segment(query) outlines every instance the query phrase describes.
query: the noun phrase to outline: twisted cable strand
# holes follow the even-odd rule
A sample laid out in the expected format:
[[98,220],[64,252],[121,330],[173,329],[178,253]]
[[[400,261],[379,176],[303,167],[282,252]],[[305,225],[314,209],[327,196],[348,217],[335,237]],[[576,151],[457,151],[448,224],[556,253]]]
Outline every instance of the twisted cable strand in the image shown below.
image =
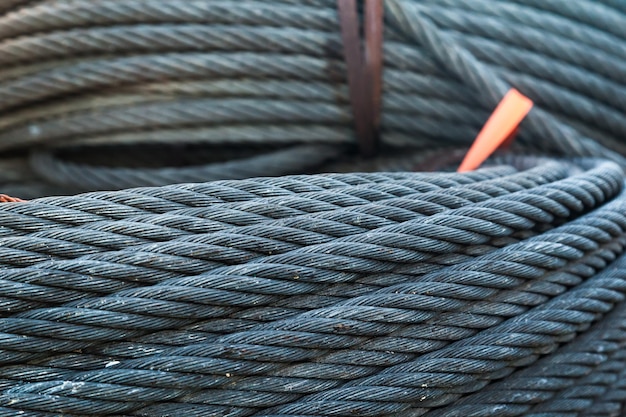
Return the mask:
[[[602,218],[606,217],[606,214],[609,214],[602,211],[601,210],[598,214],[598,216]],[[592,265],[594,265],[599,268],[602,268],[602,264],[598,264],[594,262],[592,262]],[[614,249],[618,251],[618,254],[621,250],[621,246],[622,246],[621,244],[619,248]],[[593,274],[593,272],[587,272],[587,274]],[[604,257],[608,254],[605,253],[606,254],[600,256]],[[610,208],[606,211],[610,212],[611,209]],[[619,221],[622,223],[625,221],[623,220]],[[514,259],[516,259],[520,257],[518,257],[516,258],[514,255]],[[535,247],[532,245],[531,243],[531,247]],[[611,259],[611,257],[610,257],[606,259]],[[344,338],[342,339],[338,339],[341,340],[346,339]],[[558,238],[557,241],[561,239],[559,238]],[[345,343],[345,340],[342,342]],[[490,262],[489,264],[491,264]],[[172,395],[174,395],[173,393]],[[619,207],[619,204],[618,205]],[[614,259],[614,256],[613,257]],[[457,319],[458,321],[458,318]]]
[[[26,274],[17,270],[6,270],[2,272],[9,281],[24,282],[24,290],[29,289],[26,305],[32,306],[34,292],[40,292],[44,289],[39,284],[33,287],[29,282],[39,282],[44,278],[56,287],[72,288],[80,277],[74,274],[89,271],[90,283],[81,284],[81,288],[89,288],[93,291],[100,292],[112,285],[118,289],[126,283],[124,268],[133,265],[133,286],[140,282],[153,283],[168,277],[172,278],[205,271],[209,268],[214,268],[223,263],[229,264],[250,261],[260,256],[249,252],[250,247],[260,254],[272,253],[277,254],[287,252],[303,245],[317,243],[324,252],[326,245],[337,243],[336,237],[346,237],[346,243],[354,240],[351,235],[357,236],[360,232],[369,230],[361,228],[365,225],[360,219],[357,224],[360,230],[353,227],[353,214],[346,218],[341,210],[325,215],[331,222],[325,225],[331,233],[325,236],[319,234],[320,217],[310,217],[295,218],[286,222],[279,221],[276,226],[269,224],[227,229],[224,234],[194,235],[189,239],[185,236],[167,242],[131,247],[129,251],[109,252],[98,255],[83,257],[83,262],[77,265],[73,262],[63,262],[43,263],[36,268],[40,271],[30,271]],[[490,227],[484,230],[485,222],[467,222],[468,218],[463,221],[468,225],[458,230],[459,225],[436,227],[426,218],[423,226],[416,225],[411,228],[414,232],[418,230],[430,238],[421,242],[406,234],[407,246],[416,245],[431,252],[435,249],[434,244],[441,247],[430,254],[395,249],[396,254],[386,260],[393,259],[399,260],[398,256],[408,256],[407,261],[414,258],[426,261],[431,258],[437,263],[437,256],[444,256],[449,251],[456,252],[460,250],[459,243],[464,242],[478,246],[482,252],[490,249],[485,245],[487,237],[480,235],[505,236],[513,232]],[[4,258],[11,256],[22,265],[26,262],[32,264],[43,261],[52,254],[70,256],[82,256],[87,249],[82,243],[72,255],[72,246],[65,241],[56,243],[57,239],[40,239],[28,234],[25,238],[4,239]],[[532,197],[537,195],[536,190],[531,189],[532,194],[524,199],[519,191],[509,197],[506,193],[496,198],[495,204],[485,199],[490,195],[470,193],[468,203],[477,198],[478,206],[489,204],[497,207],[503,205],[497,203],[498,199],[525,200],[553,214],[533,210],[527,203],[516,203],[518,207],[507,205],[515,212],[544,223],[551,221],[553,215],[566,216],[571,212],[562,205],[556,205],[548,200]],[[439,208],[427,205],[427,210],[433,210],[436,215],[441,216],[446,213],[445,206],[450,199],[445,192],[441,194],[436,192],[424,194],[425,200],[436,204],[438,200],[445,205]],[[371,254],[370,244],[361,247],[363,254],[354,258],[355,266],[364,263],[367,258],[370,264],[375,260],[385,260]],[[393,230],[394,226],[387,220],[378,221],[371,225],[381,231],[388,229]],[[46,251],[42,256],[19,249],[24,246],[45,247]],[[471,230],[475,230],[469,241],[458,234],[460,230]],[[452,200],[456,209],[451,212],[463,210],[463,200],[456,199]],[[53,288],[52,296],[41,293],[40,301],[53,299],[58,290]],[[496,211],[486,211],[482,214],[474,210],[472,215],[493,217]],[[14,301],[10,306],[10,311],[19,310],[19,301]],[[7,297],[13,292],[15,284],[11,283],[7,288]],[[560,196],[561,201],[571,206],[571,198]],[[388,218],[391,213],[382,206],[384,217]],[[401,212],[400,224],[407,219],[406,214]],[[387,235],[382,232],[383,241],[388,242]],[[524,228],[534,225],[526,220]],[[338,224],[332,222],[333,217],[342,222]],[[573,209],[581,210],[582,206],[573,205]],[[511,218],[504,217],[501,221],[510,222]],[[344,232],[346,219],[350,227]],[[418,214],[422,209],[422,205],[417,205]],[[464,217],[455,216],[457,223]],[[399,236],[394,230],[389,236]],[[79,233],[81,239],[86,237],[84,233]],[[96,234],[95,241],[102,239]],[[148,262],[141,258],[147,255]],[[494,191],[501,194],[497,186]],[[313,233],[307,232],[313,226]],[[362,271],[360,265],[355,271]],[[385,222],[389,224],[381,229]],[[222,246],[217,252],[217,245]],[[312,222],[311,227],[305,224]],[[157,253],[160,259],[154,258]],[[543,187],[551,188],[551,184]],[[597,198],[605,198],[598,194]],[[67,295],[73,297],[74,292]],[[594,204],[592,199],[588,204]],[[351,214],[348,209],[345,214]],[[338,271],[344,270],[340,266]],[[496,184],[500,181],[492,181]]]
[[[494,79],[492,74],[485,66],[466,50],[461,48],[451,37],[437,30],[432,22],[424,16],[410,2],[393,0],[389,2],[391,12],[396,24],[400,26],[417,41],[427,47],[437,58],[442,63],[453,71],[462,79],[468,80],[476,90],[485,92],[484,100],[490,100],[492,105],[498,102],[510,88],[502,79]],[[567,126],[562,126],[541,109],[536,109],[529,115],[528,123],[532,125],[534,131],[544,137],[550,138],[550,143],[560,148],[567,153],[583,156],[597,155],[606,157],[619,162],[624,158],[606,149],[601,149],[597,143],[587,138],[581,137],[572,129]],[[575,141],[569,138],[576,137]]]
[[11,230],[11,234],[22,234],[43,229],[69,227],[110,219],[120,220],[139,215],[156,213],[161,214],[180,209],[201,207],[211,204],[251,201],[258,198],[275,197],[352,186],[381,183],[388,181],[407,179],[413,181],[418,190],[426,190],[436,186],[449,187],[457,184],[485,180],[511,171],[509,168],[491,170],[484,170],[471,175],[447,174],[442,175],[394,173],[380,174],[329,174],[322,176],[295,176],[279,178],[259,178],[242,181],[221,181],[199,184],[185,184],[162,187],[133,189],[122,192],[93,192],[66,199],[44,198],[25,204],[8,204],[0,205],[3,227]]
[[[273,415],[348,415],[358,410],[368,416],[407,411],[420,415],[432,407],[440,406],[450,402],[464,392],[471,392],[480,389],[488,380],[508,375],[516,368],[536,359],[538,354],[550,353],[557,347],[559,342],[571,339],[578,332],[624,298],[623,257],[617,265],[591,278],[578,289],[563,294],[545,304],[462,341],[456,342],[442,349],[421,356],[413,362],[387,368],[380,374],[391,377],[408,373],[413,375],[410,387],[427,384],[417,389],[406,386],[399,390],[390,389],[386,386],[380,386],[373,377],[366,377],[344,388],[313,395],[307,400],[279,407],[274,411],[259,413],[266,416]],[[450,393],[431,386],[427,378],[419,373],[428,372],[448,372],[463,377],[456,393]],[[487,340],[502,340],[501,346],[495,346]],[[532,335],[548,334],[543,340]],[[608,292],[602,293],[599,288],[608,288]],[[390,402],[402,399],[405,403]],[[592,284],[593,290],[587,291]]]
[[[269,352],[268,351],[268,353],[269,353]],[[245,371],[244,370],[244,372],[245,372]]]
[[[334,1],[226,1],[100,0],[96,2],[27,2],[10,6],[13,12],[0,13],[0,60],[7,64],[0,74],[2,99],[0,149],[38,149],[31,161],[34,172],[55,190],[111,189],[139,185],[291,173],[296,170],[321,171],[335,168],[353,148],[352,117],[346,98],[346,81],[336,7]],[[440,2],[416,2],[412,0],[386,2],[388,22],[385,26],[384,71],[381,138],[385,153],[410,146],[417,149],[468,144],[509,86],[515,86],[535,102],[535,107],[521,132],[520,143],[526,149],[576,156],[603,156],[624,165],[621,138],[626,131],[621,115],[626,109],[624,98],[622,32],[606,27],[621,24],[625,19],[618,6],[584,1],[585,16],[562,2],[547,7],[534,1],[466,2],[451,0]],[[262,123],[278,148],[226,164],[207,162],[183,169],[160,162],[161,170],[135,167],[68,161],[63,152],[88,143],[90,147],[121,141],[138,152],[148,143],[167,145],[189,141],[223,153],[225,146],[251,142],[250,130]],[[312,129],[302,140],[296,130],[282,130],[282,123]],[[232,103],[232,108],[212,104],[211,99]],[[305,141],[310,148],[289,149]],[[147,95],[136,102],[129,94]]]
[[[579,414],[582,416],[588,417],[611,416],[618,416],[623,414],[624,403],[626,400],[626,388],[625,390],[626,373],[623,366],[619,366],[616,370],[618,372],[618,377],[605,394],[596,400]],[[624,354],[621,350],[617,355],[623,362],[624,358]]]
[[[268,197],[263,199],[221,204],[202,208],[174,210],[163,214],[127,217],[122,221],[97,221],[76,225],[80,229],[55,228],[18,237],[3,238],[2,243],[7,263],[10,249],[20,249],[19,265],[30,265],[25,257],[37,256],[34,252],[39,252],[45,257],[70,258],[96,252],[105,244],[107,249],[121,249],[134,245],[128,240],[139,237],[135,244],[144,244],[146,239],[165,242],[174,240],[185,234],[215,232],[235,226],[231,231],[241,233],[245,226],[262,224],[268,230],[260,235],[292,243],[309,244],[320,239],[319,233],[334,237],[339,237],[391,223],[406,221],[418,215],[427,215],[505,194],[544,184],[552,179],[564,178],[563,166],[549,164],[524,173],[511,175],[499,179],[485,180],[476,185],[468,184],[461,186],[455,182],[440,181],[441,190],[435,184],[419,181],[389,181],[382,184],[369,184],[355,188],[350,187],[298,194],[293,196]],[[569,212],[554,205],[546,207],[558,216],[567,216]],[[272,226],[281,228],[284,236],[280,237],[276,231],[271,232]],[[78,244],[77,253],[73,253],[69,242]],[[259,234],[256,228],[251,228],[245,234]],[[298,237],[300,232],[310,231],[316,233]],[[43,252],[37,249],[29,251],[28,247],[45,248]],[[354,212],[359,213],[357,218],[349,215]],[[285,221],[273,221],[283,218],[290,218]],[[292,228],[292,233],[286,233],[287,228]],[[55,254],[55,246],[61,247]],[[200,241],[197,236],[193,241]]]
[[625,308],[623,302],[603,320],[597,323],[588,331],[569,343],[560,347],[558,351],[513,374],[511,378],[492,384],[483,390],[465,397],[449,406],[424,414],[429,417],[445,416],[474,416],[498,413],[504,416],[534,416],[543,413],[562,413],[573,416],[584,409],[595,400],[599,400],[619,379],[619,374],[624,366],[623,348],[626,341],[626,332],[623,325]]

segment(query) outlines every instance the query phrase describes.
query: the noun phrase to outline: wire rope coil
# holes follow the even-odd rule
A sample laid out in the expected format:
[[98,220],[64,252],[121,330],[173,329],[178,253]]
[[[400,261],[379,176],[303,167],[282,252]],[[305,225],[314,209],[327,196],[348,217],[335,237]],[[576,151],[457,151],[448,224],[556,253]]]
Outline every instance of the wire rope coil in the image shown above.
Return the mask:
[[[20,178],[7,177],[3,192],[25,198],[82,191],[315,172],[355,168],[344,162],[355,146],[336,0],[269,0],[261,1],[85,0],[9,1],[0,10],[0,111],[0,151],[32,155],[28,166],[20,167]],[[381,135],[382,157],[399,152],[412,155],[416,165],[425,160],[424,149],[466,147],[504,93],[512,85],[537,104],[520,131],[519,144],[523,150],[561,155],[606,157],[623,165],[626,102],[624,36],[625,11],[616,1],[578,1],[575,7],[563,0],[547,3],[533,0],[465,1],[457,0],[433,1],[386,0]],[[23,157],[7,160],[6,164],[25,163]],[[184,162],[172,159],[177,153],[189,156]]]
[[[367,161],[350,158],[356,146],[335,0],[8,0],[0,3],[0,183],[4,194],[27,198],[56,194],[76,195],[0,203],[0,416],[229,416],[233,417],[392,416],[621,416],[626,405],[626,256],[626,197],[624,190],[626,7],[618,0],[497,0],[386,0],[380,156]],[[414,173],[415,168],[448,165],[475,135],[494,106],[512,85],[536,103],[521,128],[515,150],[558,157],[501,156],[474,173]],[[383,171],[318,175],[316,171]]]
[[583,413],[601,409],[618,416],[626,396],[622,388],[624,294],[626,282],[623,253],[626,240],[626,199],[622,191],[624,175],[615,163],[589,159],[572,162],[509,157],[500,165],[469,173],[400,173],[338,174],[266,178],[102,192],[0,204],[0,218],[6,237],[0,239],[0,323],[0,415],[135,415],[346,416],[350,415],[385,416],[400,413],[431,416],[494,413],[498,415],[539,415],[545,412]]

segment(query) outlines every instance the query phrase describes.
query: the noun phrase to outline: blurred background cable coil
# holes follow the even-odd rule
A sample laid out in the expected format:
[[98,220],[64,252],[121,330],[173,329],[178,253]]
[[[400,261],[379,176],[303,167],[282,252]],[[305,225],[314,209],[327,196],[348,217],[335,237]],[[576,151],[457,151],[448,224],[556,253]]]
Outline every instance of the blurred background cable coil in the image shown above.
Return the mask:
[[93,190],[315,172],[414,169],[430,159],[428,150],[467,147],[510,85],[535,101],[535,109],[523,125],[516,144],[527,151],[570,156],[603,156],[623,163],[626,102],[626,15],[622,1],[502,0],[386,1],[381,136],[383,150],[378,159],[359,163],[353,156],[356,143],[348,95],[336,0],[207,1],[143,0],[42,0],[4,2],[0,23],[0,150],[3,154],[3,192],[25,198]]
[[[0,416],[184,416],[277,417],[622,416],[626,405],[626,197],[624,189],[626,114],[626,4],[620,0],[385,0],[385,33],[380,155],[366,160],[358,157],[335,0],[220,1],[216,0],[4,0],[0,5],[0,191],[30,201],[0,203]],[[521,126],[513,148],[474,173],[450,173],[499,100],[513,86],[536,104]]]

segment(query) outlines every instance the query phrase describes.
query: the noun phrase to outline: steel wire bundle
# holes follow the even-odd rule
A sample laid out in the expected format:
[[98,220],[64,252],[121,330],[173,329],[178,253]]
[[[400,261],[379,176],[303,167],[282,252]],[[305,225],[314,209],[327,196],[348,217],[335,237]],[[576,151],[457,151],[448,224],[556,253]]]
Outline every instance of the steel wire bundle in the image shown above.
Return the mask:
[[617,164],[590,159],[571,162],[509,158],[506,164],[469,173],[394,173],[314,175],[213,182],[49,198],[0,205],[4,236],[0,243],[0,329],[0,415],[49,416],[113,415],[118,416],[278,416],[619,415],[626,397],[624,297],[625,293],[626,195],[622,194],[623,172]]
[[[392,416],[620,416],[626,401],[626,201],[624,176],[626,9],[620,0],[386,1],[381,157],[357,163],[340,38],[335,0],[224,1],[220,0],[7,0],[0,3],[0,175],[1,191],[21,197],[183,182],[191,183],[53,197],[0,206],[0,416],[229,416],[233,417]],[[282,176],[290,173],[436,166],[456,157],[455,147],[469,144],[498,100],[513,85],[536,102],[519,133],[518,149],[568,157],[559,159],[506,156],[470,174],[391,172]]]
[[[509,86],[516,87],[536,103],[516,142],[524,149],[569,156],[603,156],[623,164],[622,157],[608,149],[623,153],[626,130],[625,41],[626,13],[620,1],[504,0],[385,1],[384,83],[382,101],[382,160],[353,167],[354,138],[338,19],[336,0],[279,0],[255,1],[201,0],[20,0],[4,2],[0,11],[0,150],[6,153],[2,173],[3,191],[23,198],[81,191],[313,172],[364,169],[411,169],[428,159],[427,149],[468,145]],[[31,166],[26,168],[19,152],[28,152]]]

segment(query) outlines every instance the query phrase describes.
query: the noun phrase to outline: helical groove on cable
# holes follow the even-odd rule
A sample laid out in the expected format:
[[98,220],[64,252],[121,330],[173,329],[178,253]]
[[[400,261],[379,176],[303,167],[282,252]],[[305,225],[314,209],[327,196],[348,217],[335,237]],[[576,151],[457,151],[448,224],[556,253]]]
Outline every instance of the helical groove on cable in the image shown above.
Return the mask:
[[[620,0],[386,0],[380,155],[359,160],[335,0],[4,0],[0,8],[0,192],[32,200],[0,203],[0,416],[289,417],[622,416],[626,411],[626,197],[624,186],[626,117],[626,8]],[[508,89],[515,88],[535,102],[511,149],[492,158],[483,168],[463,174],[450,171]],[[430,166],[445,172],[414,172]]]
[[[561,409],[571,396],[582,412],[596,403],[609,410],[621,406],[614,388],[625,334],[619,327],[626,284],[622,258],[626,237],[622,170],[614,163],[591,159],[567,162],[509,157],[507,165],[464,174],[343,174],[270,178],[84,194],[0,205],[1,217],[13,220],[14,235],[0,239],[2,314],[0,344],[1,415],[115,415],[368,415],[461,415],[468,410],[506,409],[509,416]],[[543,372],[555,360],[568,379]],[[507,402],[513,393],[526,401]]]
[[[30,156],[6,161],[8,168],[20,163],[20,173],[8,178],[4,192],[11,194],[14,190],[25,198],[98,189],[105,190],[274,175],[352,170],[350,156],[356,147],[335,0],[193,1],[156,0],[42,1],[9,1],[0,11],[0,111],[0,150]],[[582,0],[574,8],[567,1],[544,2],[520,0],[432,1],[385,0],[386,9],[380,158],[392,157],[383,169],[411,169],[428,158],[425,149],[467,146],[508,87],[515,87],[536,103],[516,142],[522,150],[569,156],[602,156],[623,164],[626,102],[624,35],[618,28],[626,24],[626,15],[614,2]]]

